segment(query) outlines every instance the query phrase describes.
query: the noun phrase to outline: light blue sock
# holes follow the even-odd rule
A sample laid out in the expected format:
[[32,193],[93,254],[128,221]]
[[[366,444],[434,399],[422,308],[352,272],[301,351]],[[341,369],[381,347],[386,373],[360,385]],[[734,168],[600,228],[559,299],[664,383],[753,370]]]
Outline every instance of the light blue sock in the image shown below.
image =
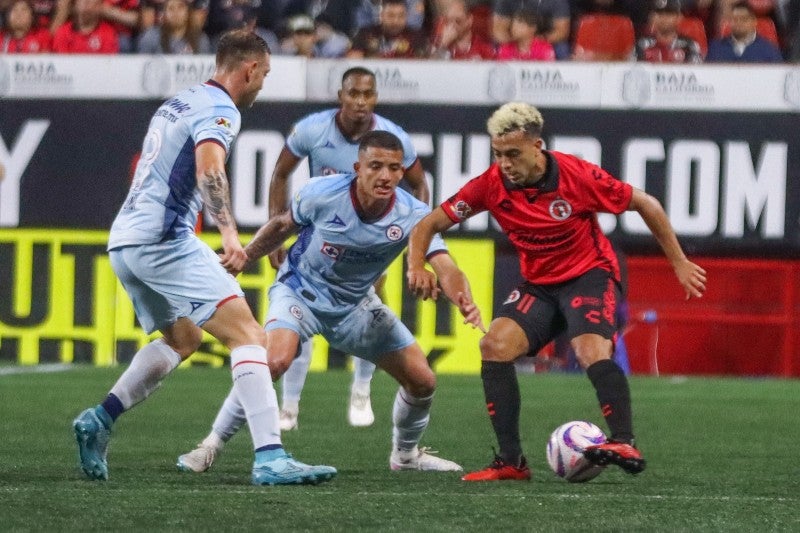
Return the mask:
[[269,445],[260,449],[255,452],[255,463],[258,464],[269,462],[285,457],[286,453],[284,449],[281,445]]

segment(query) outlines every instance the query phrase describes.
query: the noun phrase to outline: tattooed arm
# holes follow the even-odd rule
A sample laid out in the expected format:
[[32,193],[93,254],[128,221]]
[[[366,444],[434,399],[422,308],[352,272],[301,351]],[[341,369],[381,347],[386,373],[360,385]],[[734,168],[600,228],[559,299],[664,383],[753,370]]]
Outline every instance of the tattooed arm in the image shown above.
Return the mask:
[[248,261],[254,261],[272,252],[282,245],[287,238],[298,231],[299,227],[295,223],[290,212],[286,211],[270,218],[268,222],[261,227],[246,248]]
[[225,151],[219,144],[212,142],[204,142],[196,147],[195,154],[197,183],[206,208],[218,227],[222,237],[223,252],[220,256],[221,263],[230,273],[237,274],[245,267],[247,256],[239,240],[238,232],[231,208],[229,186],[224,166],[225,158]]

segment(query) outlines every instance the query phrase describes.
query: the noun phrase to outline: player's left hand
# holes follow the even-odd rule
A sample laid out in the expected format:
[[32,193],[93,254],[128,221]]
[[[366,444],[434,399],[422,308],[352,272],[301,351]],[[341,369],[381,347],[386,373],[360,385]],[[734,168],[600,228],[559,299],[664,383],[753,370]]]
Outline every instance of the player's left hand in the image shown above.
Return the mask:
[[408,288],[416,297],[425,300],[429,298],[436,300],[441,290],[438,286],[437,280],[435,274],[424,268],[420,268],[408,267],[407,274]]
[[470,296],[462,292],[459,292],[457,298],[457,302],[459,310],[464,318],[464,324],[471,324],[475,328],[486,334],[487,332],[483,324],[479,308],[477,306],[472,300]]
[[698,265],[686,259],[674,266],[675,273],[679,281],[685,290],[687,300],[692,297],[701,298],[706,289],[706,283],[707,279],[705,270]]

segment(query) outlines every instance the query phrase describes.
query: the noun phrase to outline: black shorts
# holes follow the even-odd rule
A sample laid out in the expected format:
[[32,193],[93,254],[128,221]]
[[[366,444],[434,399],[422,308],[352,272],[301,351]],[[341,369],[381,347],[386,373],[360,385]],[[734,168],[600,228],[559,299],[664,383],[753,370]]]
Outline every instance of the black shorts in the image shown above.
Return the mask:
[[599,268],[595,268],[570,281],[551,285],[537,285],[526,282],[510,293],[496,317],[506,317],[517,323],[525,331],[529,344],[529,355],[535,355],[546,345],[558,335],[565,332],[569,339],[588,333],[598,334],[607,339],[613,339],[617,330],[616,321],[616,308],[621,296],[620,286],[610,272]]

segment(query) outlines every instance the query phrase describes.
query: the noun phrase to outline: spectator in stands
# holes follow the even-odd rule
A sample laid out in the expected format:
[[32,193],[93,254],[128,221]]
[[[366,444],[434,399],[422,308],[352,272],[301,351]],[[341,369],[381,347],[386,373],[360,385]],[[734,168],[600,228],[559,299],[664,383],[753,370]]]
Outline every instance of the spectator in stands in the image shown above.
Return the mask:
[[101,16],[113,26],[117,33],[120,52],[129,53],[135,51],[135,43],[134,38],[139,26],[139,0],[104,0]]
[[740,1],[732,6],[730,22],[731,26],[731,34],[726,37],[714,40],[710,43],[706,61],[711,62],[744,63],[777,63],[783,61],[780,50],[773,44],[763,37],[757,34],[756,28],[757,22],[755,12],[747,1]]
[[310,58],[332,58],[343,57],[350,47],[350,42],[347,37],[333,29],[329,24],[322,22],[316,24],[310,16],[301,14],[293,16],[287,22],[288,36],[282,43],[281,48],[282,54],[302,56]]
[[[282,16],[286,19],[302,14],[308,15],[317,22],[318,30],[323,20],[336,32],[348,37],[352,36],[357,31],[356,20],[357,12],[361,8],[362,0],[289,0],[287,4],[282,11]],[[374,20],[370,18],[367,26],[378,22],[377,12]]]
[[[382,6],[384,2],[381,0],[359,0],[359,5],[356,10],[354,20],[356,32],[369,27],[379,24]],[[405,0],[407,11],[407,27],[419,31],[425,29],[426,12],[424,0]]]
[[263,22],[259,24],[258,15],[262,5],[262,0],[229,0],[225,1],[210,1],[204,30],[211,40],[213,49],[221,35],[227,31],[237,29],[247,29],[254,32],[267,42],[270,50],[280,50],[280,44],[274,32],[266,28]]
[[406,0],[382,0],[379,24],[371,27],[359,30],[353,39],[353,46],[346,56],[350,58],[423,58],[428,56],[428,47],[427,40],[423,34],[406,26],[407,12]]
[[114,27],[108,22],[102,20],[103,6],[103,0],[75,0],[72,19],[59,27],[54,36],[52,50],[57,53],[86,54],[114,54],[119,52],[119,46],[117,33]]
[[497,59],[502,60],[554,61],[556,58],[554,49],[550,42],[540,35],[540,17],[531,9],[523,8],[512,17],[511,32],[511,41],[501,45],[498,51]]
[[681,14],[680,0],[652,0],[651,20],[652,30],[651,35],[640,38],[636,45],[636,56],[637,60],[655,63],[702,63],[702,55],[699,43],[692,39],[678,33],[678,25]]
[[473,17],[467,6],[466,0],[451,0],[445,9],[443,17],[443,24],[438,36],[434,40],[433,52],[430,57],[440,59],[493,59],[495,55],[495,50],[492,44],[473,31]]
[[[140,0],[140,31],[144,32],[162,21],[166,0]],[[190,26],[194,29],[202,32],[208,13],[209,0],[191,0],[189,4],[189,10]]]
[[34,27],[34,9],[28,0],[13,0],[5,11],[4,16],[4,26],[0,32],[0,53],[44,53],[50,51],[51,35],[46,29]]
[[152,27],[139,36],[137,47],[138,53],[151,54],[208,54],[212,52],[209,39],[204,33],[191,25],[190,9],[189,0],[165,0],[162,24]]
[[494,0],[493,8],[492,29],[493,38],[497,44],[503,44],[511,41],[511,27],[513,15],[521,8],[534,9],[542,22],[542,32],[545,37],[553,46],[557,59],[569,59],[570,51],[569,41],[571,25],[571,13],[569,0]]

